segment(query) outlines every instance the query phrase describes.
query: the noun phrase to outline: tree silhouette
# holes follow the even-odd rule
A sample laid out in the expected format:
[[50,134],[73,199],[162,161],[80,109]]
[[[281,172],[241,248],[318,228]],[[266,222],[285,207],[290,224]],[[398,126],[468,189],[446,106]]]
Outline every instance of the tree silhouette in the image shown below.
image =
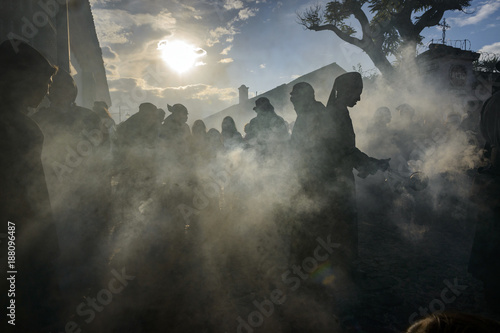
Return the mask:
[[[387,58],[394,55],[400,64],[405,64],[407,60],[415,59],[416,53],[416,48],[423,38],[420,33],[426,28],[438,25],[446,11],[455,10],[463,10],[470,6],[471,0],[337,0],[328,2],[324,8],[320,5],[313,6],[298,15],[299,23],[309,30],[318,31],[331,30],[344,41],[360,48],[370,57],[374,64],[387,79],[392,79],[396,72],[396,67]],[[353,16],[361,27],[361,37],[356,37],[357,31],[347,20]],[[370,21],[369,16],[373,16]]]

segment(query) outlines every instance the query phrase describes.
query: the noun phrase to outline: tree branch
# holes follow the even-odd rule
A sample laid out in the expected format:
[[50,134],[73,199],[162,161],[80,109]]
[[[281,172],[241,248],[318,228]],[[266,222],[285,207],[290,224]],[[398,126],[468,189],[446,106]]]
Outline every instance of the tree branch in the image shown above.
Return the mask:
[[418,1],[412,0],[403,3],[400,8],[398,13],[394,14],[394,20],[392,20],[396,29],[403,40],[412,38],[414,34],[414,25],[411,18],[412,17],[412,13],[416,6]]
[[358,2],[357,5],[353,5],[352,10],[353,8],[353,13],[354,17],[358,20],[361,26],[363,34],[363,39],[367,38],[371,38],[370,24],[368,19],[366,15],[361,8],[361,7]]
[[344,41],[364,49],[362,40],[359,39],[351,36],[345,33],[339,29],[339,28],[332,24],[327,24],[323,25],[312,25],[307,28],[314,31],[323,31],[328,30],[332,31],[340,38]]
[[426,11],[419,19],[414,25],[416,33],[420,34],[420,33],[424,28],[434,26],[438,24],[442,18],[446,9],[442,6],[433,6],[433,7]]
[[299,21],[298,23],[302,25],[307,29],[311,26],[320,24],[323,20],[323,18],[321,14],[321,7],[318,3],[317,5],[311,7],[305,10],[306,11],[302,14],[298,12],[296,13]]

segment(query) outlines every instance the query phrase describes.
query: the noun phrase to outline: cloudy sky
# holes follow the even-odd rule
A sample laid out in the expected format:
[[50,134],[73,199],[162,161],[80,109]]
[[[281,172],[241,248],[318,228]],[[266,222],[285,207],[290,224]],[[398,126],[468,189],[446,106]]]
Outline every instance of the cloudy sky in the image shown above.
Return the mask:
[[[219,111],[238,102],[238,87],[243,84],[249,87],[251,97],[288,82],[299,76],[334,62],[349,71],[360,63],[363,70],[369,72],[374,69],[373,64],[362,51],[343,42],[330,31],[316,32],[306,30],[297,23],[297,13],[317,3],[324,4],[328,1],[288,0],[90,0],[98,36],[103,52],[113,104],[112,111],[118,121],[118,110],[122,111],[122,121],[127,113],[134,114],[141,102],[149,101],[166,110],[167,104],[184,103],[190,111],[189,123]],[[500,0],[472,0],[472,6],[465,12],[446,12],[445,17],[450,27],[445,38],[452,40],[470,40],[471,50],[495,53],[500,53]],[[424,44],[441,37],[441,31],[436,27],[424,30]]]

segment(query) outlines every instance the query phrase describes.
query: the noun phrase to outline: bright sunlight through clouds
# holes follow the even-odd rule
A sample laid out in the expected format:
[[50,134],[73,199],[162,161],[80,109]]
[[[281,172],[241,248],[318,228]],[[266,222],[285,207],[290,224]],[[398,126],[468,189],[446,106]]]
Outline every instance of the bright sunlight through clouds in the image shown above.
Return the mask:
[[206,55],[206,51],[200,48],[190,45],[183,41],[178,40],[176,41],[171,41],[163,40],[158,43],[158,50],[160,50],[162,59],[174,70],[179,73],[183,73],[195,66],[204,65],[199,59]]

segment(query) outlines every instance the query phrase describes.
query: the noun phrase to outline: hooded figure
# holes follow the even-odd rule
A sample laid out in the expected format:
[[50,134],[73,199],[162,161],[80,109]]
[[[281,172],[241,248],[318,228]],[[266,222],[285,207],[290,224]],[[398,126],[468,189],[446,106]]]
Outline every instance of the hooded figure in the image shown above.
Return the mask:
[[[51,207],[41,157],[43,142],[43,134],[35,122],[27,116],[28,107],[36,108],[47,93],[52,77],[57,72],[57,67],[53,66],[36,50],[27,44],[17,40],[6,40],[0,46],[0,104],[2,108],[0,115],[0,232],[16,243],[15,258],[8,253],[8,239],[4,238],[0,244],[1,271],[0,276],[0,290],[4,293],[0,299],[0,305],[5,310],[10,304],[7,295],[8,289],[7,271],[17,271],[15,275],[15,327],[8,323],[9,317],[4,317],[0,325],[2,333],[14,328],[22,332],[45,332],[54,329],[58,310],[53,300],[59,297],[54,268],[54,262],[59,256],[58,240],[55,225],[52,220]],[[7,268],[8,261],[16,260]]]
[[351,119],[347,108],[352,107],[359,101],[363,86],[361,75],[356,72],[349,72],[336,78],[328,101],[326,114],[323,122],[325,126],[322,132],[325,138],[324,145],[326,159],[325,164],[325,183],[326,195],[330,204],[327,215],[331,223],[329,231],[325,231],[332,235],[333,241],[342,244],[342,249],[338,251],[339,256],[335,259],[347,276],[353,273],[353,262],[357,259],[358,241],[358,235],[356,205],[355,185],[353,169],[358,169],[358,176],[365,178],[369,174],[373,174],[379,170],[385,170],[389,167],[388,160],[379,160],[369,157],[358,149],[355,144],[355,135]]
[[369,157],[358,149],[355,145],[355,134],[353,128],[351,119],[347,107],[353,107],[359,101],[363,88],[363,84],[361,76],[358,72],[348,72],[336,78],[327,106],[327,115],[325,123],[327,127],[325,131],[333,155],[338,163],[336,168],[341,175],[345,175],[353,179],[352,174],[353,167],[359,171],[359,176],[363,178],[370,174],[374,174],[380,169],[384,170],[389,167],[388,160],[379,160]]

